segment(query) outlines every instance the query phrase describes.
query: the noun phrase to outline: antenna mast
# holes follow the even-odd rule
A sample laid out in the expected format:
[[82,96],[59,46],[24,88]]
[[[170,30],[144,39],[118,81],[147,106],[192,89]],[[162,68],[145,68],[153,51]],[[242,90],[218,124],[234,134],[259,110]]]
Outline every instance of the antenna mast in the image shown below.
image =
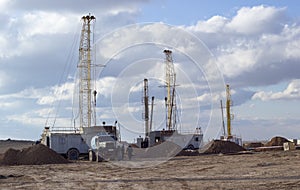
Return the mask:
[[91,127],[92,102],[91,97],[91,50],[92,52],[91,43],[91,25],[94,24],[95,17],[89,14],[90,15],[84,16],[82,18],[82,23],[83,21],[82,28],[80,41],[79,56],[79,65],[78,63],[80,81],[79,82],[79,102],[80,122],[80,128],[82,131],[83,127]]

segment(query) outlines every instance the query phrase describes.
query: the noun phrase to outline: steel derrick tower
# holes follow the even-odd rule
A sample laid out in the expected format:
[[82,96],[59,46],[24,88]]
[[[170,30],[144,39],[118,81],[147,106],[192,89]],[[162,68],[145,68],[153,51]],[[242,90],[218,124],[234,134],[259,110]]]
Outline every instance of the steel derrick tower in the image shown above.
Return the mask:
[[91,41],[91,29],[93,26],[95,19],[95,17],[89,14],[90,15],[84,16],[82,18],[82,27],[80,40],[79,53],[79,63],[77,67],[78,67],[79,71],[79,105],[80,127],[81,130],[84,127],[91,127],[92,103],[91,96],[91,67],[92,63],[91,56],[92,58],[91,50],[92,52]]
[[167,121],[166,126],[168,130],[175,130],[176,128],[176,100],[175,96],[176,96],[175,92],[176,76],[173,63],[172,55],[172,51],[170,50],[164,50],[165,56],[166,56],[165,60],[166,64],[166,81],[167,97],[165,97],[165,101],[167,110]]

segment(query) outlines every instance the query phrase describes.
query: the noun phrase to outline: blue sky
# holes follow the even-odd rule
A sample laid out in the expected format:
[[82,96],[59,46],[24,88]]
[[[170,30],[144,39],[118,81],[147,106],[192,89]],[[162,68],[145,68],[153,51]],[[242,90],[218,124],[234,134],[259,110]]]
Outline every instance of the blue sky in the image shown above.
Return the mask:
[[[46,1],[30,0],[26,1],[2,0],[0,4],[0,85],[0,139],[38,139],[45,125],[70,126],[76,109],[76,104],[72,105],[75,96],[73,83],[76,76],[77,53],[80,28],[80,17],[90,12],[96,16],[95,39],[97,43],[97,61],[102,62],[111,58],[109,62],[97,79],[98,100],[97,117],[102,121],[112,122],[117,118],[122,125],[125,138],[130,141],[143,131],[141,93],[143,77],[151,77],[150,84],[151,93],[157,97],[155,109],[155,125],[160,126],[164,121],[163,90],[156,87],[163,82],[164,74],[162,64],[164,57],[162,50],[167,46],[173,49],[174,63],[178,73],[178,96],[180,100],[183,126],[194,125],[188,122],[196,119],[205,130],[210,120],[217,129],[212,133],[206,135],[208,139],[219,137],[221,126],[219,104],[219,100],[224,98],[224,89],[212,90],[207,81],[211,76],[207,67],[212,65],[219,70],[211,75],[221,75],[223,81],[231,85],[234,105],[232,109],[234,115],[233,132],[246,140],[256,140],[269,139],[276,135],[292,138],[300,138],[299,118],[300,88],[300,16],[297,9],[300,3],[292,0],[272,1],[235,0],[222,2],[217,0],[203,1],[160,1],[156,0],[106,1],[79,0],[73,1]],[[188,57],[191,50],[197,37],[196,46],[203,55],[199,68]],[[157,44],[146,44],[135,46],[120,51],[121,47],[126,47],[132,43],[145,42],[150,39],[156,40]],[[132,82],[126,91],[116,90],[123,81]],[[115,109],[111,108],[114,101],[120,101],[118,105],[114,104]],[[119,99],[120,93],[129,99]],[[207,57],[213,53],[214,61]],[[204,61],[213,61],[209,65]],[[115,50],[118,54],[113,56]]]
[[175,25],[186,25],[195,24],[199,20],[204,20],[216,15],[219,15],[227,17],[231,17],[235,15],[237,10],[244,6],[249,7],[261,5],[280,7],[288,7],[287,12],[292,16],[299,17],[297,8],[300,4],[300,2],[291,0],[284,1],[280,0],[279,1],[273,0],[258,0],[254,1],[248,0],[230,0],[222,2],[215,0],[209,0],[211,1],[203,0],[199,1],[195,0],[184,2],[176,0],[174,1],[162,0],[164,1],[155,0],[148,4],[144,4],[142,7],[142,12],[139,21],[144,22],[146,21],[151,22],[158,22],[163,21]]

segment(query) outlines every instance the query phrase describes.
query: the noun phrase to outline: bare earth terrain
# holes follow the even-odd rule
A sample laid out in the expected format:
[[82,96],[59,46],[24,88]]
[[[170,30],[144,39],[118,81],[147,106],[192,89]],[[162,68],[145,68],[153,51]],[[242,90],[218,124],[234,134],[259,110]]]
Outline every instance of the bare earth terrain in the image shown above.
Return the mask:
[[[99,162],[79,161],[71,164],[41,165],[0,166],[0,189],[300,189],[300,150],[286,152],[282,151],[259,152],[261,153],[234,155],[217,155],[189,156],[176,157],[168,161],[158,165],[152,165],[150,161],[144,161],[145,165],[150,167],[135,168],[135,161],[121,161],[116,165],[110,162]],[[134,167],[122,167],[121,164]]]

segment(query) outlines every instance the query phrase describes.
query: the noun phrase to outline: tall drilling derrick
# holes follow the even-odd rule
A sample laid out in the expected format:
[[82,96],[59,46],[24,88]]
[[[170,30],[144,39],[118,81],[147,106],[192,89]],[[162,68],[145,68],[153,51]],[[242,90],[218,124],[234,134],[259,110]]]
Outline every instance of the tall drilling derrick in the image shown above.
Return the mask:
[[148,87],[148,79],[144,79],[144,101],[143,99],[144,103],[145,111],[144,115],[145,125],[145,137],[149,137],[150,130],[149,127],[149,102]]
[[165,99],[166,106],[167,112],[167,118],[166,126],[168,130],[175,130],[176,128],[176,111],[175,106],[176,102],[175,95],[175,88],[176,76],[173,63],[172,55],[172,51],[170,50],[164,50],[164,51],[166,58],[165,63],[166,61],[166,80],[167,96]]
[[92,65],[91,54],[92,49],[91,46],[91,28],[94,23],[95,19],[95,17],[90,15],[84,16],[82,18],[82,26],[80,42],[79,53],[79,62],[78,66],[79,72],[79,104],[80,126],[80,130],[84,127],[91,127],[92,102],[91,101],[91,63]]
[[230,112],[230,107],[232,104],[230,90],[230,88],[228,84],[226,86],[226,109],[227,125],[227,137],[228,139],[232,138],[231,127],[231,120],[232,116]]

